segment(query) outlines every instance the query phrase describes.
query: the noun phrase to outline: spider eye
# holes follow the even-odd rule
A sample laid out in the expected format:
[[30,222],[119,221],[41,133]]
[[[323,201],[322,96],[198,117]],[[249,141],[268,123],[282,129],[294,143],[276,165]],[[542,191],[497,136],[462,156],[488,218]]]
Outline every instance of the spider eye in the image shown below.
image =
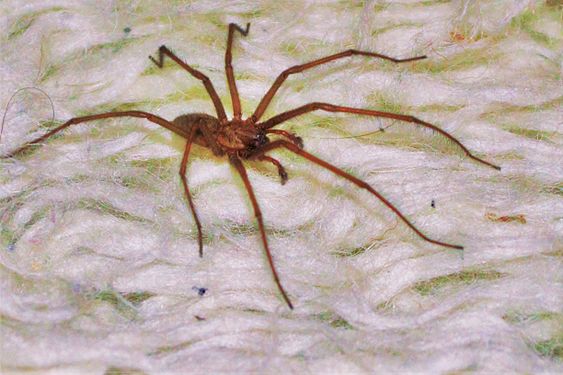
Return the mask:
[[268,142],[268,138],[266,137],[264,133],[258,133],[255,138],[254,141],[254,145],[255,147],[259,147],[263,145]]

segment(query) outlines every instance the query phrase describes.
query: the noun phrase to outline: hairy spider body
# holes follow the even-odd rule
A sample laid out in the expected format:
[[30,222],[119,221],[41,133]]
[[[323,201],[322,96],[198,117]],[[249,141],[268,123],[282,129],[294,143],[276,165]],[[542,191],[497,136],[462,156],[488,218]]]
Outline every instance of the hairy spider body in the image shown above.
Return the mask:
[[172,122],[182,128],[182,132],[177,134],[187,139],[192,128],[196,129],[194,134],[193,143],[211,149],[216,156],[223,156],[226,152],[229,153],[235,152],[240,158],[248,158],[256,150],[268,143],[269,139],[263,129],[255,126],[249,121],[228,121],[222,126],[218,119],[207,114],[199,113],[193,113],[180,116],[173,120]]
[[[43,135],[25,144],[2,158],[10,157],[20,153],[72,125],[95,120],[120,117],[144,118],[173,132],[187,140],[182,159],[179,173],[198,233],[199,255],[203,255],[202,229],[189,188],[186,176],[186,170],[192,143],[210,149],[215,156],[226,156],[241,178],[251,201],[260,232],[263,247],[275,282],[284,300],[292,310],[293,306],[279,279],[269,248],[261,211],[242,160],[254,160],[272,163],[277,169],[283,185],[288,179],[287,173],[279,161],[264,154],[275,149],[283,148],[308,160],[346,179],[357,186],[368,191],[391,210],[422,239],[433,244],[463,250],[462,246],[434,240],[425,235],[390,202],[368,184],[333,165],[303,150],[303,140],[291,132],[272,128],[288,120],[316,110],[345,113],[399,120],[417,126],[433,130],[453,142],[470,158],[490,167],[500,170],[497,166],[475,156],[458,140],[446,131],[412,116],[366,109],[346,107],[320,102],[310,103],[289,111],[277,115],[263,122],[259,121],[279,88],[290,75],[339,59],[355,55],[379,58],[396,63],[410,62],[426,58],[422,56],[404,59],[397,59],[376,53],[356,50],[348,50],[287,69],[281,73],[259,103],[254,113],[246,119],[242,119],[241,106],[233,70],[231,49],[235,30],[244,36],[248,34],[250,23],[243,29],[235,24],[229,24],[225,62],[225,69],[233,106],[233,118],[228,120],[223,105],[209,78],[180,59],[164,45],[159,48],[158,60],[149,55],[152,62],[162,69],[164,57],[170,58],[194,77],[203,83],[214,105],[217,117],[202,113],[192,113],[179,116],[171,122],[151,113],[140,111],[111,112],[73,118]],[[268,134],[279,137],[270,141]]]

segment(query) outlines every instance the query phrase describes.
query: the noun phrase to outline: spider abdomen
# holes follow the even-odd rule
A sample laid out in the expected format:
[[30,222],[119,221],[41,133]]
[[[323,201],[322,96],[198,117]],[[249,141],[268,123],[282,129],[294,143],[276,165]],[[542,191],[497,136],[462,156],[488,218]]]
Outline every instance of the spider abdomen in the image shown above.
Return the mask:
[[193,126],[198,126],[194,137],[193,142],[199,145],[211,149],[215,155],[222,155],[224,154],[223,150],[218,147],[215,141],[215,135],[219,131],[220,125],[218,119],[210,115],[203,113],[192,113],[188,114],[182,115],[173,120],[173,123],[181,128],[184,134],[179,134],[187,139],[188,138]]

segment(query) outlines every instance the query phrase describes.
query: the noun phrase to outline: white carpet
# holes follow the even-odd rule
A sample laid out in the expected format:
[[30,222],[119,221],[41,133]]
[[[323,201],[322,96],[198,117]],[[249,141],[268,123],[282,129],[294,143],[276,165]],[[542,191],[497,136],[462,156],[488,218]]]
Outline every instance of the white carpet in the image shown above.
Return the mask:
[[[402,58],[428,54],[428,60],[400,65],[357,56],[289,77],[263,118],[314,101],[411,114],[449,131],[478,156],[503,167],[500,172],[471,161],[441,137],[400,122],[318,112],[292,120],[280,127],[303,136],[306,150],[365,180],[400,208],[428,237],[465,246],[463,253],[424,242],[382,204],[367,193],[288,152],[275,152],[290,174],[284,187],[271,164],[246,163],[267,225],[274,260],[296,309],[289,311],[276,288],[264,257],[253,213],[242,184],[225,160],[196,145],[188,175],[204,230],[204,258],[198,258],[195,226],[185,200],[178,172],[184,140],[159,127],[139,119],[106,120],[75,126],[29,155],[0,160],[0,355],[3,373],[73,374],[166,373],[438,373],[473,372],[562,373],[563,342],[562,237],[563,221],[562,6],[556,1],[439,1],[157,1],[1,0],[0,100],[2,111],[18,88],[35,87],[47,92],[54,105],[56,125],[78,115],[137,108],[170,119],[188,112],[216,113],[202,84],[170,61],[160,70],[148,60],[163,43],[211,78],[228,112],[232,111],[223,68],[228,22],[252,23],[248,37],[235,36],[233,61],[244,113],[249,116],[282,69],[353,47]],[[51,102],[37,90],[24,90],[15,95],[6,115],[0,153],[5,154],[53,127]]]

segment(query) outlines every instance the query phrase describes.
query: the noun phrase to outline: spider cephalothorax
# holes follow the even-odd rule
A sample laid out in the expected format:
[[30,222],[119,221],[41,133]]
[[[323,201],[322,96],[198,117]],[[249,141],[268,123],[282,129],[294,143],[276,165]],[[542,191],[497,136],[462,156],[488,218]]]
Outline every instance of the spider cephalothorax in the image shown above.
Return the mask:
[[[249,23],[245,30],[235,24],[229,24],[225,62],[226,75],[233,106],[233,118],[228,120],[223,105],[213,85],[207,76],[184,62],[165,46],[160,46],[158,58],[149,57],[158,66],[162,68],[164,57],[170,58],[194,77],[203,83],[214,105],[217,117],[201,113],[193,113],[180,116],[171,122],[153,114],[141,111],[110,112],[81,117],[73,118],[42,136],[27,143],[4,157],[10,157],[19,153],[72,125],[88,121],[117,117],[131,117],[144,118],[174,132],[187,140],[180,168],[180,175],[188,202],[198,231],[199,255],[203,255],[202,228],[195,209],[186,178],[186,168],[192,143],[208,148],[217,156],[227,156],[230,162],[240,175],[250,198],[258,224],[265,253],[273,276],[279,290],[289,307],[294,308],[279,279],[269,248],[261,212],[242,161],[246,159],[272,163],[277,169],[283,185],[289,176],[278,160],[265,154],[275,149],[284,148],[326,169],[368,191],[390,209],[421,238],[428,242],[442,246],[459,249],[464,247],[431,239],[425,235],[390,202],[368,184],[333,165],[303,150],[303,143],[301,138],[290,132],[272,128],[288,120],[316,110],[346,113],[399,120],[421,127],[430,129],[448,139],[456,145],[470,158],[490,167],[500,170],[497,166],[475,156],[459,141],[449,133],[431,124],[412,116],[373,110],[347,107],[321,102],[310,103],[259,122],[266,109],[283,82],[291,75],[336,60],[355,55],[380,58],[396,63],[410,62],[426,58],[422,56],[404,59],[397,59],[376,53],[351,49],[287,69],[281,73],[259,103],[254,113],[245,120],[242,119],[240,100],[233,71],[231,50],[235,30],[246,36],[249,30]],[[267,135],[272,135],[277,138],[270,141]]]
[[[216,118],[210,115],[202,113],[193,113],[179,116],[171,122],[182,130],[179,134],[183,136],[189,136],[192,129],[196,129],[193,138],[193,143],[211,149],[216,156],[222,156],[227,153],[236,155],[242,158],[249,158],[255,151],[260,149],[271,140],[266,136],[266,131],[249,120],[244,121],[240,120],[236,120],[228,121],[223,124]],[[301,139],[291,134],[290,137],[297,139]]]
[[233,151],[242,156],[243,155],[247,156],[255,150],[265,145],[269,140],[266,136],[264,130],[257,126],[248,122],[238,122],[234,121],[226,126],[220,128],[216,138],[216,140],[224,149]]

